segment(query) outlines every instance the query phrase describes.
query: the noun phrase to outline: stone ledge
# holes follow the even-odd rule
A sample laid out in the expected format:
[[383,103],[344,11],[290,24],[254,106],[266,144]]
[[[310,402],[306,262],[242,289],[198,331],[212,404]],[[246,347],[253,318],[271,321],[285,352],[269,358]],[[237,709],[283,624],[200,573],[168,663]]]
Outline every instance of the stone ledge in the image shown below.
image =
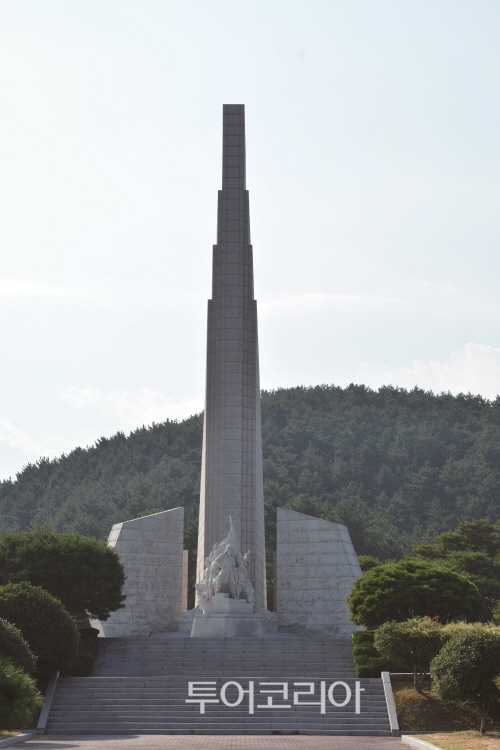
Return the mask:
[[31,738],[37,734],[33,729],[29,731],[22,731],[20,734],[0,740],[0,748],[15,745],[28,740],[33,739]]
[[400,739],[404,743],[413,747],[418,748],[421,750],[443,750],[438,746],[434,745],[426,741],[422,740],[410,735],[401,735]]

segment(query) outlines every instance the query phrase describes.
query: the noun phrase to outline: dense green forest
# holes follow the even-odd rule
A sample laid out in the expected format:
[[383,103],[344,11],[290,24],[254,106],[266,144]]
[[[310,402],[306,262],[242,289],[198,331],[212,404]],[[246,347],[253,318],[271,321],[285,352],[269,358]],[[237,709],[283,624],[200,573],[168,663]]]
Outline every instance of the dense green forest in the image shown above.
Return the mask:
[[[423,543],[469,519],[488,518],[493,522],[500,519],[500,398],[491,403],[479,396],[442,394],[386,387],[373,391],[363,386],[352,385],[344,389],[335,386],[299,387],[262,393],[262,416],[267,543],[270,550],[274,547],[276,506],[285,506],[347,524],[358,554],[371,554],[381,559],[398,558],[408,553],[415,542]],[[79,448],[54,460],[43,459],[22,469],[15,481],[3,481],[0,486],[0,532],[16,531],[49,523],[56,531],[71,530],[105,539],[113,523],[184,504],[186,511],[186,545],[193,551],[195,541],[202,438],[202,415],[196,415],[181,422],[168,421],[99,440],[91,448]]]

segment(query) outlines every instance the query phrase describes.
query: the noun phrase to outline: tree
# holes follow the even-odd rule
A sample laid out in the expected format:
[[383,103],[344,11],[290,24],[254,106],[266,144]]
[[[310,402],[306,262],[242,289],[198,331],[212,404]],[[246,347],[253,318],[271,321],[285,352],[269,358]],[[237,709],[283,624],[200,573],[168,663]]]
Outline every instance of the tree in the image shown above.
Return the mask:
[[13,665],[18,667],[24,671],[31,674],[34,672],[36,664],[36,658],[23,637],[21,631],[13,624],[3,619],[0,619],[0,655],[8,659]]
[[368,555],[358,555],[358,561],[362,571],[365,572],[381,564],[383,564],[381,560],[372,556]]
[[415,554],[426,559],[439,558],[445,557],[451,553],[462,552],[471,552],[482,553],[490,557],[497,555],[500,550],[500,530],[498,524],[492,524],[486,519],[476,519],[478,520],[464,522],[459,525],[455,531],[446,532],[436,537],[432,544],[415,545],[414,550]]
[[40,586],[62,602],[65,607],[76,620],[83,620],[90,616],[105,620],[111,612],[122,607],[125,596],[121,593],[124,582],[124,570],[117,553],[103,542],[74,533],[55,534],[49,527],[45,526],[33,530],[0,536],[0,585],[26,581],[35,586]]
[[363,624],[370,628],[375,628],[391,620],[400,622],[416,616],[426,616],[436,618],[443,622],[456,618],[477,620],[480,612],[481,602],[477,587],[465,577],[447,569],[417,559],[407,559],[396,562],[389,562],[371,569],[355,581],[348,599],[348,606],[351,613],[351,620],[359,625]]
[[496,630],[483,627],[469,628],[454,636],[445,644],[440,652],[432,661],[430,667],[433,678],[433,690],[444,701],[470,701],[476,704],[480,712],[480,731],[484,734],[486,730],[486,723],[492,704],[500,695],[498,688],[494,681],[500,673],[500,633]]
[[492,612],[496,603],[500,598],[500,559],[491,557],[483,552],[462,551],[449,553],[442,561],[436,562],[468,577],[477,587],[481,596],[482,604],[481,620],[485,622],[492,619]]
[[442,644],[442,625],[434,619],[427,617],[417,617],[401,622],[389,621],[380,626],[375,633],[374,644],[382,657],[404,664],[413,671],[414,679],[414,687],[417,692],[422,692],[425,675],[428,672],[431,660],[438,654]]
[[19,667],[13,664],[4,656],[0,654],[0,730],[11,730],[16,727],[23,727],[31,720],[37,708],[41,706],[43,701],[42,697],[37,689],[35,681]]
[[500,626],[500,601],[498,601],[492,612],[492,620],[495,625]]
[[0,587],[0,617],[14,624],[20,631],[38,660],[36,674],[40,676],[48,674],[55,670],[64,671],[69,667],[77,652],[79,639],[78,631],[75,622],[60,601],[43,589],[25,582],[18,584],[10,584]]
[[500,560],[497,556],[500,549],[500,536],[498,524],[490,524],[487,519],[480,519],[475,521],[465,522],[459,525],[455,531],[444,533],[436,537],[433,543],[414,546],[414,551],[417,556],[433,563],[443,565],[459,573],[467,575],[478,588],[482,599],[482,607],[481,620],[486,621],[491,619],[495,602],[500,599]]

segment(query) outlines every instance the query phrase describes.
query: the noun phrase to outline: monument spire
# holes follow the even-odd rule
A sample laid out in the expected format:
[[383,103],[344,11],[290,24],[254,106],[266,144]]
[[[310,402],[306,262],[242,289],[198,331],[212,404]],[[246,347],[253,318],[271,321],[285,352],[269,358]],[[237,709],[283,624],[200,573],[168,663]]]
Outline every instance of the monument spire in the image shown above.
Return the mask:
[[200,499],[197,581],[203,581],[205,560],[214,545],[227,534],[230,515],[240,537],[242,551],[251,550],[253,563],[250,576],[255,592],[255,605],[266,608],[266,582],[259,372],[257,322],[257,307],[254,299],[252,247],[250,243],[249,198],[246,188],[245,121],[244,105],[223,105],[223,142],[222,189],[218,194],[217,244],[213,247],[213,275],[212,298],[208,303],[206,384]]

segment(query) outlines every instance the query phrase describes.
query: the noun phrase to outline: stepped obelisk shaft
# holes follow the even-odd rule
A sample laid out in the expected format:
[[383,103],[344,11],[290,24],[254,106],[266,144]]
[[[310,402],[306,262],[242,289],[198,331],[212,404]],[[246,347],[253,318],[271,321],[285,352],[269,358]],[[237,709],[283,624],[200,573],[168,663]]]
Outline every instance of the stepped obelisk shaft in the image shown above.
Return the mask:
[[217,243],[213,249],[213,281],[212,298],[208,303],[206,391],[205,404],[200,502],[197,581],[204,578],[204,562],[213,546],[227,535],[230,515],[240,536],[242,552],[251,550],[253,563],[250,573],[257,605],[266,608],[265,554],[259,371],[257,321],[257,309],[253,294],[253,263],[249,219],[249,200],[245,179],[245,128],[244,105],[223,105],[223,168],[222,189],[218,194],[218,218]]

